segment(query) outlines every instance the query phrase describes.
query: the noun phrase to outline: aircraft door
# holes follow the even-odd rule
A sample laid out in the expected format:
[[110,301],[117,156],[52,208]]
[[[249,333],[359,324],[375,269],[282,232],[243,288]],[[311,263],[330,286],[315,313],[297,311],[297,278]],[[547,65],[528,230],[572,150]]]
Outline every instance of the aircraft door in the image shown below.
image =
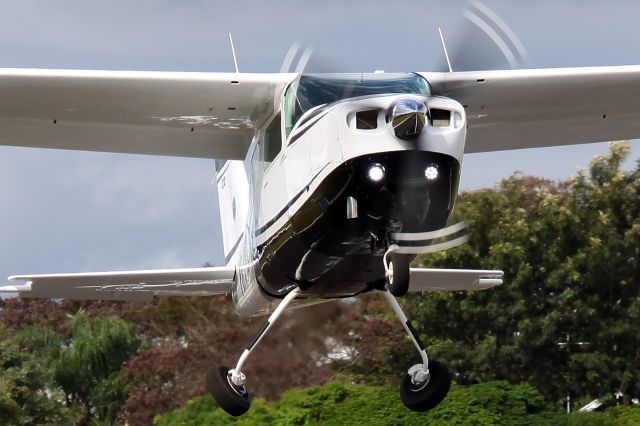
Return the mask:
[[272,120],[265,130],[261,146],[262,163],[264,168],[264,175],[262,184],[261,217],[259,221],[258,235],[263,234],[271,234],[279,229],[285,224],[289,217],[286,207],[288,202],[286,184],[286,176],[285,169],[283,164],[286,157],[286,153],[282,148],[283,141],[281,115],[277,114]]

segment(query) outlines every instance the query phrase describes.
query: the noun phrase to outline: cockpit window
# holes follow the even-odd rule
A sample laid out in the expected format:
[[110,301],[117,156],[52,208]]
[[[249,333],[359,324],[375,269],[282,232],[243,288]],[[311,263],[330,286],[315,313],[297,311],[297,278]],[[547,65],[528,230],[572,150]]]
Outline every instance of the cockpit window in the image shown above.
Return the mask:
[[264,151],[263,158],[264,162],[270,164],[276,157],[280,151],[282,146],[281,127],[281,122],[280,113],[272,119],[265,132],[264,139]]
[[356,74],[339,74],[330,76],[317,74],[303,75],[287,89],[284,100],[285,122],[285,128],[288,135],[302,115],[313,108],[325,104],[330,104],[347,99],[362,97],[377,96],[389,94],[407,93],[428,96],[430,93],[428,84],[423,78],[416,74],[410,73],[374,73],[368,74],[358,73]]

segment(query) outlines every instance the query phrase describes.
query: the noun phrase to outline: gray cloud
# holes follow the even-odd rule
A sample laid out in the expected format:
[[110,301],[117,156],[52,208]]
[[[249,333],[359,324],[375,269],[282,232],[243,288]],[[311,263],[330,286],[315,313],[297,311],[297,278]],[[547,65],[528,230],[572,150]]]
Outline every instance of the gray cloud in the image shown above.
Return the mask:
[[60,272],[78,270],[198,266],[207,261],[221,261],[221,252],[215,187],[210,184],[213,173],[213,161],[74,152],[2,148],[0,164],[0,271],[10,273],[41,272]]

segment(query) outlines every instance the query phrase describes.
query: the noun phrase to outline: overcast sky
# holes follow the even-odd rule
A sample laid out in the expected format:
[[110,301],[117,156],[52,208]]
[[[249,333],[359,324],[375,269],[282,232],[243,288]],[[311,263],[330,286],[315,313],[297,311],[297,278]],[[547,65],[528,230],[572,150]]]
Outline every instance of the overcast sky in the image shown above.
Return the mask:
[[[437,26],[453,38],[463,25],[462,11],[467,2],[418,1],[396,2],[357,1],[307,2],[300,1],[252,2],[117,0],[103,1],[85,0],[0,0],[0,67],[202,71],[234,71],[226,33],[233,32],[241,72],[277,72],[290,45],[297,40],[313,47],[317,56],[336,71],[427,71],[434,68],[442,55]],[[10,274],[198,266],[206,262],[223,263],[215,187],[211,185],[214,161],[0,147],[0,278]],[[485,1],[516,31],[529,53],[528,68],[576,66],[640,64],[640,39],[637,28],[640,5],[632,1],[591,1]],[[606,143],[580,146],[468,155],[464,161],[462,189],[487,187],[516,170],[562,180],[588,164],[594,154],[607,152]],[[633,159],[640,157],[639,142],[634,142]]]

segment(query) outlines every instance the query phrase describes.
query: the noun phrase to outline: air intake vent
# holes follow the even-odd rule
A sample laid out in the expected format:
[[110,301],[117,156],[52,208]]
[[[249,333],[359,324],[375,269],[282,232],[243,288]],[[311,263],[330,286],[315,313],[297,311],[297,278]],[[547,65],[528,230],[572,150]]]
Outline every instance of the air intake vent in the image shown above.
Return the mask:
[[360,111],[356,113],[356,129],[362,129],[367,130],[376,129],[377,127],[378,116],[379,110],[370,110]]
[[451,117],[451,111],[447,110],[439,109],[433,109],[433,108],[429,110],[430,112],[431,125],[438,127],[447,127],[450,125]]

